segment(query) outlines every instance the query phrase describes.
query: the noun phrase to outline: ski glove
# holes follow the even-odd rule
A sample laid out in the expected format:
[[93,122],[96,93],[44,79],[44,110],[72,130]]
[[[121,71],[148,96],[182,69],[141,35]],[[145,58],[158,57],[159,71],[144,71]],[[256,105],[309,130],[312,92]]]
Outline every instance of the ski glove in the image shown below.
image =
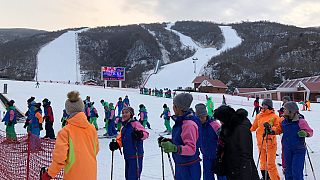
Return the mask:
[[117,142],[113,141],[111,143],[110,141],[109,148],[111,151],[114,151],[120,148],[119,144]]
[[143,136],[143,131],[135,130],[134,130],[132,134],[133,138],[137,140],[141,140],[142,139],[144,135]]
[[263,124],[265,129],[264,128],[264,132],[263,136],[266,136],[266,134],[270,135],[274,135],[276,133],[271,129],[271,125],[267,122],[266,122]]
[[161,147],[161,143],[164,142],[169,142],[167,141],[171,142],[173,141],[169,138],[166,138],[162,136],[161,136],[156,140],[158,140],[158,144],[160,148]]
[[161,142],[161,146],[163,149],[165,153],[176,152],[178,151],[178,149],[176,145],[171,142],[167,141],[168,142]]
[[306,131],[302,130],[299,130],[301,131],[297,131],[299,132],[297,133],[299,137],[303,138],[308,136],[308,133]]

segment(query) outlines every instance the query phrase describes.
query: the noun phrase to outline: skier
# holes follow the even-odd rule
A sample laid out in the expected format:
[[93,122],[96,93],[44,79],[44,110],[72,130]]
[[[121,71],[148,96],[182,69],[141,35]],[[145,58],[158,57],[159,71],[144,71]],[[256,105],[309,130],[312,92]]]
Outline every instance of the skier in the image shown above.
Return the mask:
[[39,88],[40,83],[37,81],[36,83],[36,87],[34,88]]
[[35,97],[30,97],[27,101],[28,109],[26,113],[25,112],[25,116],[27,116],[27,118],[23,127],[23,128],[27,128],[27,132],[29,132],[29,126],[31,119],[31,115],[29,110],[31,106],[31,104],[35,104]]
[[310,101],[311,100],[307,100],[305,104],[306,108],[305,109],[309,111],[311,111],[310,106],[311,106]]
[[97,120],[98,116],[99,118],[98,113],[96,109],[93,105],[94,105],[94,102],[92,102],[89,104],[90,112],[90,123],[93,124],[96,129],[97,131],[98,129]]
[[126,106],[130,106],[130,102],[128,98],[128,95],[126,95],[123,101],[125,105]]
[[167,129],[163,132],[166,133],[172,134],[171,133],[172,129],[170,125],[170,115],[171,117],[169,106],[168,108],[167,104],[165,104],[163,105],[163,109],[164,109],[162,114],[160,116],[161,119],[163,116],[164,120],[164,124],[166,128]]
[[175,96],[173,100],[173,110],[175,114],[175,123],[172,130],[172,139],[169,140],[165,138],[161,137],[158,140],[165,153],[172,153],[175,164],[175,180],[200,180],[201,174],[200,159],[199,154],[199,145],[200,141],[199,137],[200,131],[199,129],[200,121],[194,114],[194,112],[190,108],[193,98],[191,94],[187,93],[182,93]]
[[105,125],[107,132],[108,133],[104,134],[105,136],[110,137],[115,137],[113,136],[117,135],[117,130],[115,128],[115,110],[113,106],[113,103],[111,103],[110,102],[109,107],[106,125]]
[[91,103],[89,103],[91,102],[87,103],[86,99],[84,102],[83,100],[84,106],[84,110],[82,111],[84,111],[87,118],[88,122],[90,122],[91,114],[91,110],[90,106],[91,108]]
[[256,100],[254,102],[254,110],[252,116],[253,118],[254,114],[255,112],[257,116],[260,112],[261,106],[260,108],[259,101],[259,97],[256,97]]
[[2,122],[4,122],[6,126],[6,136],[7,140],[12,140],[10,141],[16,140],[15,124],[17,123],[16,118],[16,110],[14,106],[15,101],[14,100],[10,100],[10,101],[6,103],[6,109],[7,111],[3,119],[2,118]]
[[97,133],[93,126],[89,124],[83,111],[84,107],[84,104],[79,95],[79,92],[72,91],[67,94],[68,98],[65,103],[65,108],[70,117],[68,120],[68,124],[62,129],[59,132],[56,141],[54,150],[52,154],[52,161],[49,167],[45,173],[41,175],[42,180],[48,180],[56,177],[62,168],[64,168],[64,175],[63,179],[68,180],[75,180],[73,179],[82,180],[93,180],[97,179],[97,162],[96,157],[99,151],[99,144],[98,140]]
[[[212,170],[212,168],[216,159],[216,153],[218,141],[218,134],[217,134],[220,129],[220,124],[214,119],[208,116],[205,104],[200,103],[195,106],[196,114],[199,118],[202,124],[201,129],[202,133],[201,134],[201,140],[200,149],[202,153],[203,157],[203,180],[213,180],[215,179],[214,174]],[[218,180],[226,180],[226,176],[218,176]]]
[[280,124],[275,128],[271,129],[271,125],[267,124],[268,127],[270,127],[270,131],[267,131],[271,134],[279,134],[283,133],[282,140],[282,149],[284,157],[285,169],[285,179],[304,180],[303,171],[305,160],[306,150],[305,137],[313,137],[313,130],[309,126],[307,122],[301,114],[299,114],[299,109],[296,102],[290,101],[284,104],[284,112],[283,114],[284,118]]
[[31,133],[37,137],[41,136],[40,135],[40,131],[43,130],[43,125],[42,127],[43,120],[41,107],[41,103],[32,103],[29,109],[30,120],[29,129]]
[[108,102],[107,102],[102,99],[100,102],[102,105],[104,109],[105,115],[104,121],[105,123],[108,119],[108,115],[107,114],[109,110],[109,106]]
[[138,114],[140,118],[139,120],[141,124],[142,124],[144,128],[146,128],[148,120],[148,116],[147,113],[148,115],[146,108],[143,104],[140,104],[139,106],[140,110],[139,108],[139,114]]
[[223,94],[222,105],[227,105],[225,96]]
[[139,179],[142,171],[142,165],[144,152],[143,147],[143,140],[148,139],[149,134],[142,126],[139,122],[133,119],[134,113],[134,109],[131,107],[124,107],[122,111],[123,126],[115,142],[110,142],[109,147],[110,151],[114,151],[122,147],[123,147],[124,158],[125,162],[125,180],[135,180]]
[[235,110],[229,106],[221,106],[214,111],[214,117],[222,123],[221,129],[218,140],[217,155],[217,159],[214,164],[213,169],[214,172],[221,175],[226,175],[227,179],[234,180],[259,180],[259,175],[255,163],[253,159],[253,146],[252,135],[250,131],[251,124],[248,118],[247,119],[248,113],[246,110],[242,109]]
[[212,100],[212,97],[208,97],[206,94],[207,103],[206,104],[208,115],[210,117],[212,117],[213,116],[214,104]]
[[125,106],[126,108],[126,104],[123,102],[121,97],[119,97],[118,102],[116,104],[115,108],[116,110],[118,106],[118,115],[120,118],[122,110]]
[[290,96],[284,96],[282,99],[283,105],[282,103],[282,107],[278,110],[279,116],[280,117],[282,117],[282,115],[284,112],[284,107],[283,107],[285,103],[290,102],[288,101],[292,101],[291,100]]
[[69,116],[66,111],[64,108],[63,113],[61,120],[62,124],[62,128],[66,125],[67,121],[67,120],[69,117]]
[[55,135],[53,127],[54,119],[53,113],[51,105],[51,102],[46,98],[44,99],[43,100],[44,114],[43,120],[45,121],[45,126],[46,134],[44,138],[46,138],[55,139]]
[[[271,126],[272,127],[276,127],[280,124],[280,120],[279,116],[275,114],[275,112],[273,108],[273,103],[271,99],[264,99],[262,103],[262,108],[260,114],[257,115],[252,126],[250,130],[253,131],[251,132],[256,131],[257,145],[259,150],[260,158],[260,168],[263,179],[267,178],[268,179],[274,180],[278,180],[280,179],[278,171],[275,163],[277,146],[277,140],[275,135],[267,135],[265,129],[264,125],[267,121]],[[265,177],[266,173],[268,177]]]

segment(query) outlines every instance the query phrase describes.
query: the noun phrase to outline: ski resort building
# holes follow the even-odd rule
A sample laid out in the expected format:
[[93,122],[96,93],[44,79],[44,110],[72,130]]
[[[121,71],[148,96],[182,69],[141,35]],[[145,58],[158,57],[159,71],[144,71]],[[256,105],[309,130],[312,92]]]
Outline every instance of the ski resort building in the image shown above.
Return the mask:
[[208,93],[226,93],[226,91],[228,87],[222,81],[214,79],[211,79],[205,76],[198,76],[191,82],[194,84],[194,88],[196,91]]

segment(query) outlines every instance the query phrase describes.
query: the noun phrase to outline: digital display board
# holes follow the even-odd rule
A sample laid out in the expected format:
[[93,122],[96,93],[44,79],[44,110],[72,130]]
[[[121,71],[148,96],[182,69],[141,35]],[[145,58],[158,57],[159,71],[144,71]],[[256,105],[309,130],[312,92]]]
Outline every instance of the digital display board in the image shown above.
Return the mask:
[[101,74],[102,80],[113,81],[125,81],[125,67],[110,67],[105,66],[101,67]]

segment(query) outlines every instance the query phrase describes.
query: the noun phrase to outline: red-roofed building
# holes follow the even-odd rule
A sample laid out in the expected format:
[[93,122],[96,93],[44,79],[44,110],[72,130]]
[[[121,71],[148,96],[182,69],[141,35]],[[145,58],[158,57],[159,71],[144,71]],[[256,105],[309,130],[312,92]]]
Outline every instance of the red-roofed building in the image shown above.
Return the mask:
[[305,101],[309,99],[312,102],[320,102],[320,76],[314,76],[310,77],[307,77],[289,80],[284,81],[280,86],[276,89],[278,94],[279,99],[280,99],[284,96],[290,96],[293,100],[298,101]]
[[224,83],[219,80],[214,80],[209,78],[205,76],[198,76],[191,82],[194,83],[194,89],[200,91],[198,92],[215,93],[226,93],[227,88],[228,88]]

